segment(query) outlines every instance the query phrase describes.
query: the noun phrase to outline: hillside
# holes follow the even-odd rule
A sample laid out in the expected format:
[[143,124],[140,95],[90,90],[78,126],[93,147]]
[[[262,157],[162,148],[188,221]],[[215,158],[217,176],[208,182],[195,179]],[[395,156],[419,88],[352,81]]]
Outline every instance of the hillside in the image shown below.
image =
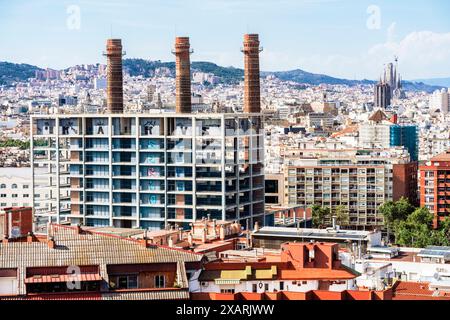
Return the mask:
[[6,62],[0,62],[0,85],[7,85],[13,82],[25,81],[30,78],[35,77],[35,71],[43,69],[38,68],[38,67],[26,64],[18,64]]

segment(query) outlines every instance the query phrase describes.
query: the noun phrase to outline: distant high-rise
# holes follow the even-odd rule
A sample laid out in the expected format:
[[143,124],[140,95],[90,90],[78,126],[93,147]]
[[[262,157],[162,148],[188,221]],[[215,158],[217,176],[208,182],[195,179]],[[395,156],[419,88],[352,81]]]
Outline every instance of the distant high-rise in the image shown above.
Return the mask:
[[261,111],[260,100],[260,79],[259,58],[259,54],[261,50],[259,45],[260,43],[258,34],[245,34],[242,52],[245,54],[244,67],[244,112],[249,113],[258,113]]
[[391,88],[389,84],[380,80],[380,82],[379,83],[375,85],[374,100],[375,98],[375,108],[380,108],[385,109],[389,106],[391,105]]
[[388,84],[390,88],[390,94],[391,98],[396,98],[400,99],[404,98],[404,93],[402,89],[402,86],[401,77],[398,71],[398,59],[399,58],[395,57],[395,65],[392,63],[388,63],[385,68],[383,78],[383,82]]
[[445,89],[441,89],[434,92],[430,97],[429,102],[429,106],[431,112],[438,110],[442,113],[446,115],[449,111],[450,103],[450,88],[449,91]]
[[107,39],[107,50],[105,54],[107,57],[107,107],[109,112],[114,113],[123,113],[123,83],[122,60],[122,48],[121,39]]

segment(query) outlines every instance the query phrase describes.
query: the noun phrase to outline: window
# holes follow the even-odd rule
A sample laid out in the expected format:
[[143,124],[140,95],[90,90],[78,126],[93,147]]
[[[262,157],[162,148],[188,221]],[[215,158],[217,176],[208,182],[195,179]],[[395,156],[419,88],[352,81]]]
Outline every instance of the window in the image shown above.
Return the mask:
[[257,291],[257,284],[253,284],[252,287],[252,292],[256,293]]
[[23,198],[29,198],[29,194],[23,194]]
[[29,187],[29,185],[23,185],[23,189],[28,189]]
[[267,282],[264,286],[264,290],[267,291],[269,291],[269,285]]
[[13,188],[11,189],[17,189],[18,188],[17,184],[13,184],[11,187]]
[[12,194],[12,198],[17,198],[18,196],[18,194]]
[[6,184],[1,184],[0,187],[1,189],[5,189],[6,188]]
[[4,198],[8,195],[4,194],[1,194],[0,197],[2,198]]
[[134,289],[138,288],[138,286],[137,281],[138,283],[137,275],[118,275],[120,276],[111,277],[111,282],[110,286],[114,289]]
[[221,293],[229,293],[234,294],[235,292],[235,290],[233,289],[221,289]]
[[279,289],[280,287],[280,291],[283,291],[284,289],[284,283],[282,280],[280,283]]
[[6,207],[7,205],[7,203],[2,203],[1,202],[0,207]]
[[163,275],[156,275],[154,279],[156,289],[157,288],[164,288],[165,286],[165,276]]

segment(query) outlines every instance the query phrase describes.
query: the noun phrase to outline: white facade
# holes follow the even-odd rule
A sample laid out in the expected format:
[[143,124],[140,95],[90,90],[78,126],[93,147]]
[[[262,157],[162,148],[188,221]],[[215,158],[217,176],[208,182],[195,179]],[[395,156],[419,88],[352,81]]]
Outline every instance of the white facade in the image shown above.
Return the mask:
[[[319,280],[278,280],[265,280],[243,281],[236,280],[234,284],[221,284],[214,281],[202,281],[199,286],[200,292],[207,293],[229,293],[248,292],[259,293],[283,291],[294,292],[307,292],[313,290],[319,290]],[[340,292],[346,290],[351,290],[355,288],[355,280],[342,280],[330,285],[328,291]]]
[[[9,207],[32,206],[32,181],[31,168],[19,168],[10,167],[6,168],[0,168],[0,208]],[[37,190],[39,195],[45,195],[45,190]]]
[[371,147],[390,148],[390,126],[393,124],[383,124],[385,123],[378,124],[368,123],[364,123],[360,125],[359,138],[359,142],[360,146],[367,147]]
[[450,92],[445,89],[441,89],[443,90],[438,90],[433,93],[430,97],[429,102],[429,106],[431,110],[432,111],[436,110],[440,110],[442,113],[447,114],[449,111],[449,100],[450,98],[449,93]]
[[18,293],[18,282],[16,278],[17,277],[0,277],[0,295],[17,295]]

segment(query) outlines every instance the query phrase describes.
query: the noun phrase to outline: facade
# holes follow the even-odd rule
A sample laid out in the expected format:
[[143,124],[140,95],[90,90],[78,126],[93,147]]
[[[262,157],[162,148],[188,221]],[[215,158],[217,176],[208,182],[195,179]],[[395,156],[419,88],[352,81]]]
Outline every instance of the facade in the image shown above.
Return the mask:
[[123,114],[69,114],[32,116],[32,133],[31,140],[33,180],[33,189],[35,193],[43,188],[50,191],[50,198],[34,198],[35,215],[42,223],[67,221],[93,226],[138,227],[148,229],[159,229],[171,224],[178,224],[186,229],[189,223],[209,215],[214,219],[232,221],[250,219],[251,226],[257,221],[264,226],[264,211],[263,124],[260,114]]
[[449,94],[450,90],[445,89],[441,89],[434,92],[430,97],[429,101],[429,105],[430,111],[438,110],[444,114],[448,114],[449,110],[450,102],[450,98]]
[[284,176],[281,172],[280,174],[269,174],[265,175],[265,203],[269,205],[285,205],[284,188]]
[[391,105],[391,97],[392,99],[391,92],[391,88],[389,84],[380,81],[379,83],[375,85],[375,91],[374,95],[375,107],[385,109]]
[[418,164],[409,162],[409,155],[401,148],[380,150],[375,149],[363,150],[354,149],[346,150],[304,150],[302,157],[289,160],[285,166],[286,190],[287,201],[289,205],[296,205],[311,207],[316,204],[330,208],[333,215],[337,208],[344,208],[349,215],[348,227],[361,228],[373,228],[384,225],[383,216],[377,209],[387,201],[397,200],[404,196],[415,202],[417,186],[417,175],[414,171]]
[[440,222],[450,215],[450,152],[448,151],[434,157],[428,162],[420,166],[419,165],[420,187],[420,205],[429,209],[434,215],[434,226],[437,227]]
[[[22,206],[27,207],[32,205],[32,172],[30,167],[21,167],[17,168],[9,167],[7,168],[0,168],[0,208],[11,207],[18,207]],[[36,197],[44,197],[47,195],[46,191],[41,189],[42,190],[36,190]]]
[[[359,134],[359,144],[364,147],[372,147],[385,148],[401,146],[408,150],[412,161],[418,161],[419,151],[419,144],[418,127],[415,125],[401,125],[390,119],[388,117],[383,111],[377,110],[368,120],[368,121],[360,125]],[[392,118],[395,119],[396,115]]]
[[391,120],[383,111],[377,110],[366,122],[360,125],[359,132],[359,145],[363,147],[376,148],[403,147],[408,151],[412,161],[418,161],[419,157],[419,140],[418,127],[414,125],[397,124],[395,120],[398,116],[394,115]]
[[419,150],[418,146],[419,142],[418,127],[414,125],[401,125],[395,124],[390,127],[390,146],[392,147],[397,146],[401,146],[405,147],[408,151],[410,155],[412,161],[418,161],[419,154]]

